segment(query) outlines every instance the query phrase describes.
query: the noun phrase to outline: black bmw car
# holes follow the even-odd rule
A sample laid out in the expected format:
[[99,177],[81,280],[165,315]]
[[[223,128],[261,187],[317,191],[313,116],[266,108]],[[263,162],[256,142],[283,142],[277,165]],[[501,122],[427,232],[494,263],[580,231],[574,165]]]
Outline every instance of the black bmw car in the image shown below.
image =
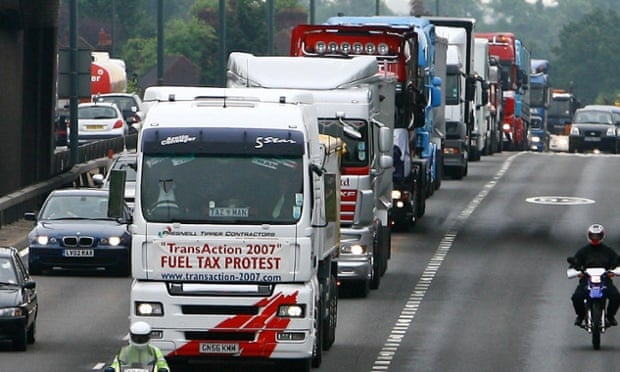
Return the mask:
[[20,351],[25,351],[28,344],[35,343],[36,320],[38,313],[38,299],[34,281],[30,277],[16,249],[11,247],[0,247],[0,339],[10,340],[14,349]]
[[131,212],[128,206],[124,204],[123,217],[118,219],[107,217],[108,201],[108,191],[100,189],[65,189],[51,192],[38,214],[31,212],[24,213],[25,219],[36,221],[36,225],[28,235],[29,247],[28,261],[30,273],[36,276],[46,270],[59,270],[108,272],[126,277],[130,271],[130,258],[131,236],[127,228],[131,218]]

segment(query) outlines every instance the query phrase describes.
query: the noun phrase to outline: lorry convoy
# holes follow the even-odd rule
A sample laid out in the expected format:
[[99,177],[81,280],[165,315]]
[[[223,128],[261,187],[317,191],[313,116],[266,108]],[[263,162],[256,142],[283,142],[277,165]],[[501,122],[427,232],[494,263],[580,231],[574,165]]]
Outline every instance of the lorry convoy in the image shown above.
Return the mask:
[[[226,88],[160,86],[147,88],[143,100],[149,109],[138,134],[134,214],[132,224],[132,273],[130,321],[145,320],[153,327],[152,340],[170,360],[185,361],[219,359],[266,359],[284,363],[294,370],[308,371],[321,364],[322,353],[335,343],[339,284],[350,284],[362,298],[379,287],[391,255],[391,228],[413,226],[425,213],[427,199],[440,187],[444,172],[459,180],[467,175],[468,162],[507,148],[522,149],[530,122],[528,97],[529,57],[514,35],[506,33],[475,34],[473,19],[438,17],[376,17],[332,17],[323,25],[298,25],[292,31],[290,56],[260,56],[238,52],[229,54]],[[113,171],[110,183],[110,216],[114,216],[123,198],[123,172]]]
[[[377,45],[384,47],[369,51],[360,48],[359,53],[376,55],[381,64],[395,72],[397,77],[396,94],[396,114],[394,134],[395,164],[400,165],[402,160],[403,171],[396,170],[394,180],[393,206],[391,218],[395,226],[408,228],[414,225],[416,220],[424,215],[426,208],[426,201],[441,184],[443,173],[443,151],[445,140],[445,122],[441,108],[443,104],[441,85],[441,78],[435,75],[435,63],[443,63],[442,59],[436,60],[435,43],[436,37],[434,27],[428,20],[417,17],[332,17],[328,19],[322,37],[328,39],[335,34],[326,30],[342,30],[341,34],[350,33],[345,43],[354,43],[354,38],[364,34]],[[386,26],[393,34],[401,36],[401,44],[395,48],[390,48],[372,29],[378,26]],[[291,54],[300,56],[301,37],[310,38],[312,33],[306,31],[305,35],[296,35],[294,30],[291,46]],[[333,44],[339,45],[336,39]],[[445,72],[445,68],[437,68]]]
[[476,33],[476,37],[488,38],[489,44],[489,53],[498,58],[501,69],[501,76],[503,96],[502,110],[503,114],[502,122],[503,138],[502,148],[508,150],[526,150],[528,145],[527,133],[530,121],[528,83],[530,68],[529,52],[518,38],[512,33],[504,32],[493,32],[489,33]]

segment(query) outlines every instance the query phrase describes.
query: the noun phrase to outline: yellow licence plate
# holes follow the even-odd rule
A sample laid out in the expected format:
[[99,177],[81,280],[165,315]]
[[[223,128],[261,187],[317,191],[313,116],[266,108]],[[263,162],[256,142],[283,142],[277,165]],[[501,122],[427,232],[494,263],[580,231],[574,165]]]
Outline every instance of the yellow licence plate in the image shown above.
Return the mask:
[[87,125],[86,124],[85,129],[91,131],[99,130],[103,130],[105,129],[105,125]]

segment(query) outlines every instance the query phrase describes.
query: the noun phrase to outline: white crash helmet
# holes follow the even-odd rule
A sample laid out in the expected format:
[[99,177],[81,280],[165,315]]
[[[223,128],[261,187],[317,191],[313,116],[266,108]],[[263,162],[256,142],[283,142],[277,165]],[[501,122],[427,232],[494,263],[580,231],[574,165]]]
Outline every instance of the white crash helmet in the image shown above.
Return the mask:
[[605,235],[605,231],[603,226],[599,224],[594,224],[590,226],[589,227],[587,231],[587,238],[590,244],[595,245],[597,245],[601,243],[604,239]]
[[142,346],[147,345],[150,339],[151,330],[151,326],[147,323],[143,321],[139,321],[134,323],[130,327],[130,344],[137,346]]

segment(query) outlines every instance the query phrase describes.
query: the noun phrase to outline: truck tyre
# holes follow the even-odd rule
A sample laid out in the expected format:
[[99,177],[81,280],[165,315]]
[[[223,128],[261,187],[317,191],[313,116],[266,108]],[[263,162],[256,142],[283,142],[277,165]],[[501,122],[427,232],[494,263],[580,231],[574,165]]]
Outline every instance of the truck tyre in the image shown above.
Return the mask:
[[316,331],[316,336],[313,348],[313,354],[311,360],[311,367],[316,368],[320,367],[322,363],[323,339],[323,325],[324,323],[323,318],[324,308],[325,304],[324,303],[323,296],[320,296],[318,307],[319,307],[316,312],[316,320],[317,324]]
[[417,218],[421,218],[425,214],[426,200],[426,192],[425,194],[426,186],[427,162],[422,161],[417,164],[417,173],[414,174],[416,181],[414,184],[414,189],[413,191],[415,207],[414,216]]
[[437,190],[441,187],[441,185],[444,176],[443,157],[441,150],[442,149],[438,149],[436,152],[437,169],[435,181],[434,186],[436,191]]
[[376,245],[372,248],[374,249],[373,253],[371,273],[371,278],[369,284],[370,289],[375,290],[379,288],[381,280],[382,256],[381,247]]
[[337,321],[338,293],[338,289],[336,277],[332,275],[329,280],[329,296],[328,313],[326,318],[323,323],[323,334],[325,335],[323,345],[323,350],[328,351],[335,342],[335,336]]

